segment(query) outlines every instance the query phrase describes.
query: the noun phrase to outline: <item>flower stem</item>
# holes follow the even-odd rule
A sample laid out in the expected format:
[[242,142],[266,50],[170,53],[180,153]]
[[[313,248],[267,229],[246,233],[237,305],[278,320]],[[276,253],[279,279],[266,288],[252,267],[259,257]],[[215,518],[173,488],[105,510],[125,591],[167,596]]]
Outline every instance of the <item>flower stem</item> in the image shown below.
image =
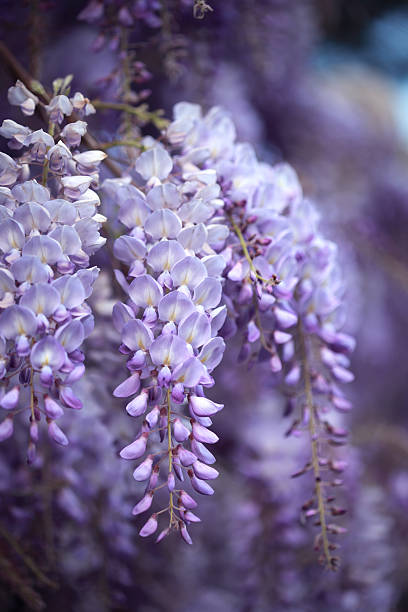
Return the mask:
[[163,129],[168,126],[168,121],[160,117],[161,111],[152,112],[148,111],[146,105],[143,105],[135,107],[125,103],[107,102],[99,100],[92,100],[92,104],[95,108],[115,110],[135,115],[138,119],[144,123],[152,122],[158,129]]
[[318,428],[316,420],[316,413],[313,398],[308,360],[306,341],[301,323],[298,324],[300,348],[307,408],[309,415],[309,419],[308,423],[312,454],[312,466],[314,475],[315,487],[323,548],[324,559],[325,563],[329,569],[334,569],[333,560],[330,553],[326,515],[326,506],[324,498],[324,492],[319,461],[318,436]]
[[233,218],[232,214],[227,214],[230,221],[234,231],[238,238],[243,252],[247,261],[248,261],[251,270],[256,278],[261,281],[268,285],[273,285],[277,284],[277,280],[275,276],[273,276],[269,279],[263,278],[258,272],[249,253],[246,241],[240,228]]
[[99,143],[98,147],[102,150],[106,150],[110,148],[121,146],[128,147],[135,147],[139,149],[144,150],[144,146],[139,140],[133,139],[128,140],[114,140],[109,142],[103,143]]

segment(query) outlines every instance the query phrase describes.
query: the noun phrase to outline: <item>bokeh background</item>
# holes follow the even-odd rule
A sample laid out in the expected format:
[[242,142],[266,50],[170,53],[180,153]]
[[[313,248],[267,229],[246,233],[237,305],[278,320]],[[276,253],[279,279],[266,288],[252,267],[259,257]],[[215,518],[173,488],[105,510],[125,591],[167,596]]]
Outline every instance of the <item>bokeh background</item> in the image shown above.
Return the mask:
[[[348,319],[345,327],[358,339],[352,367],[357,378],[349,390],[355,408],[346,418],[350,433],[346,495],[349,512],[343,523],[349,530],[342,543],[342,566],[336,574],[328,574],[317,565],[313,545],[313,532],[299,521],[299,509],[306,497],[307,483],[289,478],[302,457],[302,442],[285,438],[284,405],[268,382],[267,373],[236,364],[239,347],[232,345],[217,378],[216,396],[226,403],[216,424],[221,440],[216,451],[222,476],[216,484],[216,496],[202,504],[203,524],[195,528],[195,545],[190,549],[175,536],[159,545],[137,540],[135,522],[128,514],[136,492],[130,489],[128,474],[116,454],[128,425],[121,406],[112,401],[111,392],[121,377],[116,334],[109,328],[109,312],[120,291],[113,283],[107,251],[95,261],[104,270],[93,298],[97,319],[96,331],[88,342],[89,372],[81,389],[86,409],[70,426],[71,449],[52,454],[41,473],[32,476],[11,442],[1,448],[0,487],[0,609],[6,612],[25,610],[164,612],[340,611],[405,612],[408,608],[408,360],[408,3],[389,0],[212,0],[212,11],[201,20],[193,19],[191,2],[168,2],[169,23],[151,27],[141,20],[131,29],[136,52],[153,76],[139,88],[150,90],[150,108],[162,108],[169,117],[174,103],[183,100],[226,107],[235,121],[240,139],[251,143],[264,161],[288,161],[299,175],[306,196],[316,202],[326,234],[337,242],[347,284]],[[76,18],[86,3],[79,0],[52,2],[0,1],[1,38],[28,71],[47,85],[56,77],[74,73],[74,88],[90,98],[113,99],[116,83],[110,76],[117,63],[117,50],[108,42],[98,53],[91,50],[98,28]],[[0,68],[0,117],[22,121],[15,110],[8,107],[6,92],[14,80],[5,62]],[[90,119],[90,127],[100,141],[111,139],[117,122],[114,114],[101,113]],[[28,568],[15,548],[15,542],[49,576],[50,586]],[[68,478],[72,488],[47,486],[54,479]],[[82,442],[87,431],[90,444]]]

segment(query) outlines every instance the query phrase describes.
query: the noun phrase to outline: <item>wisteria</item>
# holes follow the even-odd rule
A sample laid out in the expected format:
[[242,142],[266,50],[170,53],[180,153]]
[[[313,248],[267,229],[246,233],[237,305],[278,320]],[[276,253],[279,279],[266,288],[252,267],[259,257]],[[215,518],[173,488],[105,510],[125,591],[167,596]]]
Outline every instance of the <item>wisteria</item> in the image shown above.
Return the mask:
[[282,164],[272,167],[258,162],[250,145],[235,142],[235,127],[223,109],[213,107],[203,118],[199,106],[182,103],[175,107],[175,119],[168,129],[169,140],[182,151],[181,162],[191,173],[193,161],[197,161],[203,172],[216,172],[222,191],[225,238],[230,238],[223,253],[227,266],[224,298],[230,310],[228,335],[246,326],[240,358],[252,360],[268,358],[272,376],[288,395],[290,413],[296,408],[296,415],[288,433],[294,434],[305,428],[309,429],[311,444],[311,456],[299,474],[312,468],[315,479],[315,498],[305,501],[306,516],[317,516],[322,531],[315,547],[323,549],[323,562],[336,565],[328,538],[328,530],[337,533],[337,527],[327,527],[327,512],[335,516],[344,513],[343,509],[336,507],[326,508],[327,487],[321,472],[331,470],[333,481],[327,485],[340,485],[339,473],[343,471],[344,463],[329,455],[330,443],[341,444],[347,431],[328,422],[329,409],[348,410],[352,407],[337,384],[352,381],[347,354],[354,348],[354,339],[340,331],[345,321],[342,301],[344,289],[337,259],[336,245],[322,237],[318,230],[318,216],[312,204],[303,198],[302,191],[292,167]]
[[221,275],[225,266],[223,257],[217,254],[225,228],[215,222],[217,209],[222,206],[215,172],[198,171],[187,176],[178,175],[172,159],[164,147],[156,144],[138,157],[134,169],[144,183],[143,191],[121,179],[110,179],[104,183],[106,190],[112,193],[119,208],[119,219],[127,228],[129,233],[118,238],[114,246],[114,255],[129,268],[128,277],[133,279],[128,286],[124,278],[121,283],[129,297],[129,304],[118,303],[113,310],[113,319],[122,339],[121,352],[130,356],[126,363],[131,375],[115,389],[114,394],[120,398],[139,394],[127,404],[126,410],[131,417],[140,417],[149,409],[137,438],[121,451],[121,458],[132,460],[141,458],[156,437],[166,444],[166,450],[150,453],[132,474],[136,481],[149,481],[144,496],[132,510],[136,515],[149,509],[158,486],[161,467],[166,464],[164,485],[169,491],[169,505],[152,515],[140,531],[140,535],[149,536],[157,530],[159,513],[169,511],[169,525],[157,536],[160,541],[175,526],[185,541],[192,544],[185,523],[200,521],[192,511],[197,504],[185,489],[176,487],[176,479],[182,482],[188,478],[194,490],[206,496],[215,492],[207,481],[215,479],[219,473],[211,465],[216,460],[205,444],[214,444],[219,438],[208,428],[212,423],[211,417],[223,407],[205,397],[204,388],[213,386],[214,380],[211,374],[222,359],[225,343],[218,333],[226,318],[226,306],[219,306],[222,293]]
[[[7,139],[10,148],[23,153],[15,159],[2,152],[0,245],[1,255],[1,302],[0,327],[1,349],[1,406],[6,415],[0,426],[1,439],[5,440],[13,434],[15,420],[25,420],[29,428],[27,460],[31,464],[35,459],[41,420],[46,422],[49,436],[58,444],[67,446],[68,438],[57,423],[65,408],[77,410],[83,407],[71,386],[81,378],[85,370],[82,344],[93,328],[92,312],[87,302],[99,269],[90,265],[90,258],[105,242],[98,232],[105,218],[95,211],[100,202],[99,197],[92,187],[98,187],[98,166],[107,155],[100,151],[80,152],[79,146],[87,124],[75,117],[63,127],[64,118],[71,118],[81,96],[78,92],[72,99],[63,93],[69,86],[68,79],[54,82],[56,95],[41,105],[48,118],[48,131],[31,129],[8,119],[4,120],[0,129],[0,135]],[[39,100],[18,80],[16,85],[10,88],[8,98],[11,104],[19,106],[25,115],[32,115]]]
[[0,20],[2,73],[0,144],[0,609],[13,610],[217,612],[345,611],[402,612],[406,599],[407,435],[403,409],[406,380],[403,355],[408,262],[404,248],[405,156],[400,64],[394,57],[392,96],[385,69],[390,32],[394,31],[395,49],[403,47],[394,25],[406,22],[401,10],[393,21],[301,1],[207,2],[200,0],[83,0],[78,3],[6,2],[7,18]]

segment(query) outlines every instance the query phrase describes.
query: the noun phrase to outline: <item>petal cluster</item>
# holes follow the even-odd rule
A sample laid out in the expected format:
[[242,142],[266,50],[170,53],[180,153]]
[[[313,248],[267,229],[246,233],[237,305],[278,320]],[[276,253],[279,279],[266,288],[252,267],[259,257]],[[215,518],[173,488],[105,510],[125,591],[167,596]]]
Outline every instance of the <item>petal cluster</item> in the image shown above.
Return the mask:
[[[208,482],[219,473],[210,465],[216,460],[205,445],[217,442],[218,438],[209,428],[212,423],[211,417],[223,407],[205,397],[204,390],[214,384],[212,372],[221,361],[225,345],[218,333],[226,318],[226,306],[221,304],[223,281],[221,276],[226,263],[219,251],[224,247],[223,226],[218,223],[220,210],[223,206],[215,173],[197,170],[194,174],[181,172],[163,146],[157,144],[140,155],[135,164],[135,172],[140,188],[129,182],[114,179],[105,181],[105,189],[118,205],[120,221],[127,227],[128,233],[118,238],[114,246],[115,257],[129,268],[122,285],[128,294],[128,301],[115,306],[113,314],[114,323],[121,335],[121,352],[127,355],[129,376],[115,388],[114,396],[132,398],[125,408],[132,417],[145,416],[137,437],[121,451],[122,458],[132,460],[143,459],[134,472],[135,481],[148,481],[146,492],[133,511],[134,515],[150,510],[156,489],[166,486],[169,494],[169,504],[158,513],[169,512],[169,525],[157,538],[161,539],[175,527],[186,542],[191,543],[186,524],[199,520],[191,511],[197,504],[186,490],[186,483],[199,494],[212,495],[214,491]],[[158,530],[157,511],[141,530],[140,535],[147,536]]]
[[[55,95],[44,108],[49,118],[50,132],[35,131],[6,119],[0,129],[0,135],[6,138],[11,148],[23,150],[21,156],[15,159],[3,154],[0,205],[0,406],[8,413],[0,435],[2,439],[12,436],[12,422],[21,412],[30,422],[28,461],[33,462],[38,438],[38,423],[43,420],[47,423],[49,436],[60,445],[68,445],[68,439],[56,422],[66,408],[79,409],[83,405],[71,387],[84,373],[84,355],[80,347],[93,328],[93,316],[87,301],[99,271],[96,267],[90,267],[90,256],[105,243],[99,232],[103,217],[96,212],[100,201],[95,189],[98,185],[98,165],[106,155],[98,151],[79,152],[81,137],[86,133],[86,122],[73,121],[62,128],[63,119],[73,113],[73,103],[66,95]],[[35,111],[33,105],[43,104],[18,81],[9,91],[9,102],[20,106],[25,115]]]

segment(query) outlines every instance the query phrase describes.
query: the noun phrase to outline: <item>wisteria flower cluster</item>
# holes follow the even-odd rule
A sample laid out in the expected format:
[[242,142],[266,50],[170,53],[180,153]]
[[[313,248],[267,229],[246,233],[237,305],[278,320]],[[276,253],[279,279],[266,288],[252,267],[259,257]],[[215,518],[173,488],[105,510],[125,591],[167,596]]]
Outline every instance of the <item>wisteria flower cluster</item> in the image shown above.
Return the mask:
[[[229,310],[227,335],[245,327],[241,358],[253,361],[268,358],[272,375],[289,397],[289,413],[299,404],[298,414],[288,433],[298,434],[301,427],[309,429],[312,449],[311,457],[299,474],[312,469],[315,477],[315,496],[304,504],[305,516],[316,517],[322,530],[315,547],[324,549],[323,559],[333,565],[337,559],[330,554],[335,545],[328,542],[328,532],[337,533],[339,529],[327,523],[327,511],[332,516],[343,514],[345,510],[337,506],[325,507],[335,498],[326,492],[327,485],[338,486],[341,482],[339,475],[346,465],[330,453],[333,445],[341,445],[347,431],[342,427],[336,427],[336,416],[330,424],[327,415],[331,407],[342,412],[352,407],[337,384],[352,381],[348,355],[354,349],[354,339],[341,331],[344,324],[343,285],[335,244],[323,238],[318,229],[318,215],[313,205],[303,198],[301,187],[294,172],[288,165],[280,164],[274,167],[259,162],[251,145],[236,142],[235,128],[230,118],[222,109],[215,107],[203,117],[199,106],[180,102],[175,108],[175,118],[167,133],[170,142],[180,151],[179,162],[184,171],[192,171],[194,165],[206,172],[216,171],[224,205],[222,209],[225,226],[229,228],[227,246],[222,252],[227,265],[224,298]],[[323,481],[322,469],[332,473],[331,482]]]
[[[150,509],[155,494],[168,493],[163,507],[153,513],[139,533],[146,537],[158,530],[158,516],[168,512],[169,522],[156,539],[160,541],[175,527],[187,543],[192,543],[186,525],[201,520],[191,511],[198,505],[182,483],[189,483],[196,492],[211,496],[214,491],[208,482],[216,478],[215,458],[206,446],[219,440],[209,428],[221,405],[205,397],[204,389],[214,385],[212,372],[221,361],[227,339],[240,330],[243,339],[240,358],[251,363],[268,359],[272,380],[288,395],[288,412],[298,412],[287,434],[299,435],[304,428],[310,432],[311,457],[294,476],[313,470],[315,483],[313,496],[302,505],[305,517],[314,517],[321,530],[315,546],[323,551],[322,561],[334,567],[337,562],[328,534],[342,531],[328,517],[345,513],[327,489],[338,486],[345,464],[331,449],[342,445],[347,431],[326,416],[331,406],[343,412],[351,407],[337,383],[352,381],[347,354],[353,349],[353,339],[340,331],[344,321],[343,288],[335,245],[319,234],[317,214],[312,204],[304,199],[295,172],[283,163],[273,167],[259,162],[251,146],[237,142],[234,124],[224,111],[216,106],[203,116],[199,105],[178,103],[162,142],[145,137],[133,167],[120,178],[104,180],[105,195],[113,201],[127,233],[116,239],[112,252],[122,268],[116,270],[116,278],[129,299],[114,306],[113,322],[122,338],[121,353],[127,355],[129,375],[113,392],[116,397],[131,398],[125,409],[131,417],[145,416],[139,432],[120,454],[125,460],[143,459],[132,474],[137,482],[147,481],[146,491],[133,510],[135,516]],[[34,458],[41,412],[46,416],[51,437],[64,446],[69,442],[54,420],[63,413],[60,405],[80,409],[81,403],[70,387],[84,373],[82,341],[91,332],[93,320],[87,300],[98,270],[89,267],[89,258],[104,242],[97,231],[105,218],[97,213],[98,165],[107,155],[100,151],[78,152],[87,124],[76,118],[61,129],[61,122],[75,111],[82,116],[95,112],[90,102],[79,93],[70,99],[63,93],[70,84],[62,79],[55,84],[55,96],[43,107],[49,118],[49,130],[34,132],[7,119],[0,130],[14,149],[28,148],[17,161],[3,154],[3,307],[0,323],[4,357],[2,407],[11,412],[2,425],[3,439],[11,435],[14,416],[28,407],[30,415],[29,462]],[[40,101],[19,82],[10,90],[9,100],[29,115]],[[41,184],[28,173],[36,166],[40,168]]]
[[[204,396],[204,388],[215,384],[211,374],[222,358],[225,345],[218,333],[226,318],[226,305],[220,306],[222,287],[220,278],[226,262],[218,253],[229,231],[218,222],[216,213],[221,205],[215,171],[198,170],[182,176],[164,147],[155,144],[137,158],[135,170],[144,184],[141,189],[121,179],[109,179],[104,186],[114,197],[119,207],[119,219],[128,228],[128,234],[117,238],[114,247],[115,257],[129,267],[127,275],[133,280],[128,286],[123,275],[118,276],[129,297],[129,304],[119,303],[114,307],[113,320],[122,338],[121,351],[129,356],[127,364],[130,375],[113,393],[120,398],[139,394],[126,405],[127,414],[136,417],[147,414],[137,438],[120,452],[123,458],[133,460],[143,456],[149,443],[149,454],[132,474],[137,481],[149,481],[143,497],[133,510],[135,515],[150,509],[155,491],[166,485],[169,493],[169,503],[164,509],[154,513],[139,533],[144,537],[157,530],[159,513],[169,511],[169,526],[157,536],[159,540],[166,536],[171,528],[176,527],[187,542],[192,543],[185,524],[200,520],[192,511],[197,504],[184,488],[176,488],[176,478],[183,483],[185,475],[195,490],[203,495],[212,495],[214,491],[207,481],[216,478],[218,473],[211,465],[216,460],[205,444],[215,443],[219,438],[207,428],[212,424],[211,417],[223,407]],[[154,439],[166,442],[166,450],[155,452]],[[165,483],[158,485],[161,467],[166,462]],[[184,410],[184,404],[188,404],[188,415]]]
[[56,422],[64,411],[62,406],[76,410],[83,406],[71,387],[84,373],[84,355],[80,347],[93,328],[93,317],[87,301],[99,269],[90,266],[90,258],[105,242],[98,232],[105,217],[95,211],[101,200],[93,188],[98,187],[98,166],[107,155],[100,151],[80,151],[81,137],[85,135],[87,124],[73,113],[83,116],[94,111],[80,92],[69,98],[65,93],[70,82],[65,79],[54,82],[56,94],[44,104],[19,81],[9,91],[9,103],[19,106],[25,115],[32,115],[38,104],[49,119],[48,133],[41,129],[34,131],[9,119],[4,120],[0,130],[0,135],[7,139],[10,149],[23,152],[17,159],[1,152],[0,191],[0,254],[0,296],[1,408],[8,413],[0,426],[0,438],[4,440],[12,435],[15,419],[19,415],[29,422],[29,438],[27,458],[30,463],[35,459],[41,419],[46,421],[50,437],[59,444],[68,445],[68,439]]
[[[350,407],[335,381],[351,381],[346,354],[354,347],[352,339],[340,331],[343,322],[342,305],[343,287],[338,269],[335,245],[318,235],[317,215],[312,205],[303,199],[299,183],[291,168],[282,164],[274,168],[258,162],[251,146],[235,142],[235,127],[226,113],[215,107],[203,118],[198,106],[182,102],[175,107],[175,118],[165,134],[171,156],[161,144],[146,140],[147,150],[138,157],[134,171],[139,190],[129,179],[112,179],[104,185],[119,207],[119,218],[130,232],[115,241],[115,257],[128,266],[127,280],[119,270],[116,275],[130,299],[114,307],[114,323],[123,336],[121,351],[128,354],[130,375],[115,391],[115,395],[123,398],[139,393],[126,407],[130,416],[140,416],[150,409],[137,438],[120,452],[123,458],[134,459],[144,456],[152,433],[168,443],[165,451],[149,454],[135,471],[135,480],[149,480],[143,499],[134,507],[134,515],[150,509],[155,491],[167,485],[171,500],[159,513],[170,511],[169,526],[158,536],[159,541],[175,525],[187,541],[186,522],[197,520],[191,511],[195,504],[184,489],[175,489],[175,476],[183,482],[185,467],[193,488],[200,493],[213,494],[207,482],[218,474],[207,465],[215,460],[201,444],[215,442],[216,436],[205,429],[220,406],[204,398],[202,387],[214,384],[210,374],[222,357],[224,343],[217,333],[229,338],[238,328],[245,328],[241,357],[251,359],[268,357],[274,380],[281,383],[292,404],[299,402],[301,415],[289,429],[292,434],[308,425],[312,448],[311,457],[299,474],[312,469],[315,476],[315,496],[303,505],[306,516],[316,516],[322,529],[315,548],[323,547],[323,560],[334,566],[337,560],[330,552],[337,546],[328,541],[328,532],[336,534],[341,530],[327,521],[327,511],[336,516],[345,512],[341,507],[327,507],[327,496],[320,472],[327,467],[334,475],[333,486],[339,485],[344,462],[324,455],[331,442],[341,444],[346,432],[326,421],[327,403],[314,401],[317,394],[342,411]],[[141,530],[143,537],[152,534],[158,526],[156,511]],[[161,463],[167,457],[167,482],[158,485]],[[181,407],[185,402],[189,408],[189,423]],[[183,449],[184,441],[190,441],[190,449]],[[174,508],[180,513],[178,521],[174,519]],[[181,405],[176,413],[173,404]]]

